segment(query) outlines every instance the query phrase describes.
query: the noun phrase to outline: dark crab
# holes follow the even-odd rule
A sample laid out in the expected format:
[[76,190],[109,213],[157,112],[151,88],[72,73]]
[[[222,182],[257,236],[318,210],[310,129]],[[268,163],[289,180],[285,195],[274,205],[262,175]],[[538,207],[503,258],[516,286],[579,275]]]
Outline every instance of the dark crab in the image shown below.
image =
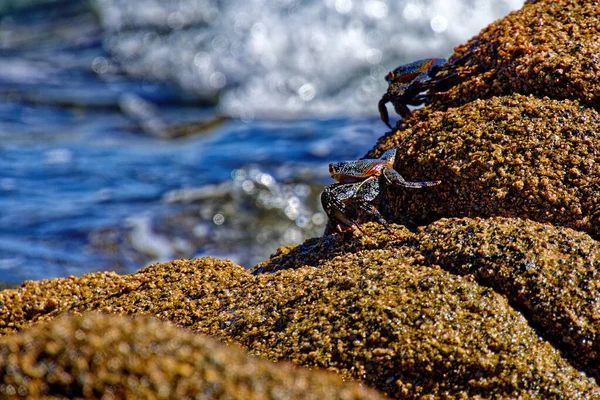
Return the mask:
[[378,105],[381,118],[384,123],[392,130],[386,105],[389,101],[394,105],[395,111],[403,118],[410,116],[411,112],[407,105],[417,106],[427,101],[429,96],[422,94],[435,86],[438,83],[452,75],[445,74],[440,75],[441,72],[447,72],[452,68],[447,64],[446,59],[440,58],[432,58],[420,60],[400,66],[387,74],[385,78],[389,85],[387,91],[382,97]]
[[331,225],[342,231],[342,226],[349,227],[356,227],[361,230],[358,220],[360,213],[372,216],[393,234],[393,229],[372,203],[379,196],[382,175],[391,184],[408,188],[422,188],[437,185],[441,181],[407,182],[393,167],[397,151],[395,148],[384,152],[380,158],[333,163],[328,166],[331,176],[338,182],[326,187],[321,196],[321,201],[324,209],[330,220]]

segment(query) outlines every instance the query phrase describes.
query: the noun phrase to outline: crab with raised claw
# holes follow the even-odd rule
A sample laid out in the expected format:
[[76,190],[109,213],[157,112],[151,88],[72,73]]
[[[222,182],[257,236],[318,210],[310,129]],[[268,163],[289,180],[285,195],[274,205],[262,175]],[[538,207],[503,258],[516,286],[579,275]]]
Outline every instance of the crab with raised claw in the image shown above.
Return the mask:
[[354,227],[363,232],[358,222],[359,212],[372,216],[390,232],[395,233],[386,220],[372,203],[380,193],[382,175],[390,184],[407,188],[420,188],[438,185],[440,181],[407,182],[393,167],[398,149],[394,148],[384,152],[380,158],[331,163],[329,167],[330,174],[337,182],[325,188],[321,196],[323,208],[330,220],[331,226],[335,226],[339,232],[343,230],[342,226],[349,227]]
[[385,78],[389,85],[387,92],[383,95],[378,104],[380,115],[383,122],[391,129],[393,129],[389,122],[389,117],[386,105],[390,101],[394,106],[395,110],[403,119],[411,115],[408,105],[416,106],[422,104],[428,100],[431,96],[423,93],[436,86],[441,80],[446,79],[453,75],[446,74],[442,77],[437,75],[443,71],[449,71],[452,67],[447,64],[447,60],[443,58],[432,58],[420,60],[400,66],[387,74]]

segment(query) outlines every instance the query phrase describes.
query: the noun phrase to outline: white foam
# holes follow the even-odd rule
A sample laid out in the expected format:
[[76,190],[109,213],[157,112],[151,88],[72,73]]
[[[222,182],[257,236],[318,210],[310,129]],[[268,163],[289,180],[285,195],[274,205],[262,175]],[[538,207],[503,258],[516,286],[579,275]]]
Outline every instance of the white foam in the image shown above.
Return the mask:
[[221,2],[214,0],[140,0],[133,3],[126,0],[95,0],[105,27],[112,35],[105,42],[107,48],[129,73],[139,76],[172,81],[203,99],[219,101],[219,109],[225,113],[249,122],[257,116],[280,117],[303,115],[377,114],[377,100],[386,89],[383,75],[398,65],[420,58],[449,56],[456,45],[464,42],[492,21],[521,6],[524,0],[482,1],[411,0],[402,2],[377,0],[328,0],[324,1],[262,0]]

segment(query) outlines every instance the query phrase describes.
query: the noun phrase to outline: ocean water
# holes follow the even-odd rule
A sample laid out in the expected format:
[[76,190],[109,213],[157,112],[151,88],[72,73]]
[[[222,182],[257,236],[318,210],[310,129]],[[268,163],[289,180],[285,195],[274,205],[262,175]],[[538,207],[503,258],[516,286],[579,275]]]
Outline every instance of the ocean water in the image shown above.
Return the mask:
[[387,129],[377,116],[377,101],[386,89],[383,76],[397,65],[419,58],[445,56],[487,24],[521,6],[523,1],[390,1],[376,0],[278,1],[138,0],[34,1],[0,1],[0,253],[0,282],[11,283],[105,270],[128,274],[153,261],[207,255],[229,258],[248,267],[268,257],[279,245],[294,244],[321,234],[327,221],[319,203],[319,193],[331,180],[326,169],[328,162],[360,158]]

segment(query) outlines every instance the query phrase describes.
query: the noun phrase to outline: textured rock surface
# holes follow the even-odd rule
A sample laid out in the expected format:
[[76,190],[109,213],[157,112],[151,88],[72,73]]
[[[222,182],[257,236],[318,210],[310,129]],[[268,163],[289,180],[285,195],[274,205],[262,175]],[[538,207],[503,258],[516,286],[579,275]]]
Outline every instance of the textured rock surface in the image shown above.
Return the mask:
[[[575,397],[600,395],[597,387],[565,362],[557,351],[541,340],[526,320],[511,307],[508,300],[469,278],[462,279],[435,266],[425,268],[426,258],[406,245],[396,248],[391,242],[386,249],[364,250],[320,262],[317,268],[303,268],[282,271],[272,276],[259,275],[260,291],[250,294],[248,308],[236,310],[233,316],[235,322],[221,330],[222,334],[231,335],[258,354],[270,357],[291,358],[305,365],[317,364],[338,370],[343,374],[361,378],[388,393],[400,397],[417,397],[428,394],[454,397],[463,396],[550,397],[554,396]],[[302,253],[279,255],[285,264],[303,265]]]
[[600,15],[597,1],[565,0],[560,1],[541,0],[528,2],[521,9],[489,25],[470,41],[456,49],[457,57],[467,56],[466,66],[463,71],[471,71],[457,78],[457,84],[453,87],[432,106],[435,108],[455,107],[475,100],[515,93],[532,94],[540,98],[546,96],[555,99],[572,99],[600,110],[600,42],[598,38]]
[[286,363],[273,363],[248,356],[243,350],[148,317],[127,317],[89,313],[82,317],[76,316],[64,317],[19,334],[0,340],[0,397],[11,396],[34,398],[49,396],[56,398],[98,398],[106,396],[113,398],[153,398],[262,399],[280,398],[299,399],[379,399],[383,397],[374,391],[355,384],[345,383],[336,374],[300,369]]
[[[97,274],[24,284],[0,293],[0,355],[10,354],[4,379],[17,379],[21,373],[33,374],[25,389],[43,388],[50,380],[34,365],[40,357],[51,365],[71,365],[70,371],[85,371],[78,375],[56,373],[52,385],[70,380],[80,385],[68,394],[99,390],[126,377],[152,386],[151,394],[167,390],[197,390],[198,374],[224,373],[233,391],[252,378],[237,367],[250,361],[232,349],[232,370],[203,363],[214,356],[204,350],[215,345],[217,356],[226,350],[197,334],[206,333],[243,345],[253,354],[273,360],[290,360],[303,366],[327,368],[348,379],[361,380],[396,398],[440,397],[445,398],[600,398],[600,280],[600,201],[599,24],[598,2],[531,0],[522,9],[492,24],[456,52],[466,56],[462,72],[444,95],[403,123],[401,129],[382,138],[368,156],[377,156],[390,147],[400,148],[395,167],[407,180],[442,180],[441,185],[421,190],[397,189],[384,184],[378,207],[389,221],[428,225],[412,231],[396,225],[394,236],[376,224],[364,224],[365,235],[355,236],[350,232],[310,240],[300,246],[281,248],[276,255],[249,272],[231,262],[208,258],[151,265],[131,275]],[[144,368],[154,364],[139,355],[145,345],[156,350],[162,370],[147,370],[146,381],[129,371],[117,376],[102,368],[102,379],[86,379],[90,367],[128,366],[128,360],[137,360]],[[180,330],[149,319],[127,320],[93,316],[53,321],[58,315],[100,310],[108,313],[151,315],[188,329]],[[330,376],[321,374],[282,383],[284,390],[320,390]],[[246,384],[261,390],[284,381],[271,364],[261,361],[252,370],[264,372],[267,383]],[[80,355],[92,352],[115,356],[99,365]],[[97,333],[105,328],[123,342],[114,341]],[[356,386],[343,386],[349,395],[359,395]],[[177,353],[174,348],[188,348],[195,356]],[[18,392],[22,383],[14,382],[10,389]],[[288,378],[297,373],[283,365]],[[81,331],[90,342],[82,346]]]
[[0,291],[0,334],[8,334],[20,331],[34,323],[52,319],[66,312],[101,311],[128,314],[138,314],[155,315],[184,326],[190,324],[186,317],[193,314],[193,310],[186,310],[192,300],[204,297],[214,300],[236,285],[243,285],[248,276],[244,268],[233,263],[212,258],[204,258],[194,262],[179,261],[147,267],[132,275],[120,276],[113,273],[92,273],[81,276],[38,281],[27,281],[18,288]]
[[141,282],[137,281],[134,274],[123,277],[111,272],[92,273],[77,277],[72,276],[60,279],[33,281],[26,281],[18,289],[10,289],[0,292],[0,335],[16,332],[41,320],[50,319],[69,310],[70,307],[79,305],[95,299],[107,297],[138,288]]
[[509,299],[511,306],[523,314],[542,336],[556,347],[578,368],[587,371],[592,376],[600,379],[600,243],[592,239],[586,234],[565,229],[518,219],[495,218],[486,220],[470,219],[451,221],[442,220],[422,229],[418,234],[419,250],[430,265],[437,265],[454,274],[472,277],[481,285],[492,289]]
[[[456,275],[467,277],[483,287],[492,289],[507,298],[510,305],[527,319],[532,326],[572,364],[599,379],[600,375],[600,338],[598,334],[600,330],[600,244],[586,234],[572,230],[515,218],[465,219],[443,219],[428,226],[420,228],[416,234],[400,229],[401,239],[392,238],[385,230],[375,231],[369,229],[369,236],[347,241],[329,243],[316,254],[332,252],[341,259],[345,257],[342,248],[362,255],[361,248],[377,251],[396,249],[395,258],[399,253],[417,260],[419,264],[435,266]],[[321,266],[327,262],[325,258],[318,260],[313,253],[307,256],[304,245],[280,254],[258,266],[257,270],[274,272],[293,266]],[[351,250],[347,243],[353,243],[355,247]]]
[[424,110],[416,116],[421,122],[382,138],[370,155],[374,157],[390,147],[399,147],[399,155],[395,167],[407,180],[442,180],[441,184],[431,188],[415,190],[385,186],[390,190],[383,195],[378,208],[388,220],[406,222],[406,218],[423,225],[442,217],[481,217],[500,216],[526,218],[586,231],[595,238],[600,238],[600,113],[567,100],[559,101],[514,95],[476,101],[442,113]]
[[62,302],[49,313],[41,305],[48,301],[40,293],[56,298],[69,279],[27,283],[21,288],[0,292],[0,314],[4,318],[28,303],[36,312],[12,318],[13,326],[23,328],[33,321],[53,318],[65,311],[79,313],[92,310],[126,314],[150,314],[200,333],[208,333],[243,345],[256,355],[274,360],[291,360],[303,366],[328,368],[350,379],[361,380],[395,397],[417,398],[428,394],[454,397],[471,396],[592,398],[600,396],[600,390],[593,380],[578,372],[574,365],[595,377],[598,362],[597,313],[599,290],[594,279],[600,264],[598,243],[584,233],[523,220],[499,218],[491,220],[454,219],[442,220],[414,234],[398,226],[397,239],[377,224],[365,224],[366,236],[354,237],[351,232],[313,240],[295,248],[283,248],[275,257],[259,266],[253,275],[232,263],[211,258],[156,264],[121,279],[131,282],[116,289],[112,279],[103,291],[101,276],[82,280],[100,294],[77,301]]

